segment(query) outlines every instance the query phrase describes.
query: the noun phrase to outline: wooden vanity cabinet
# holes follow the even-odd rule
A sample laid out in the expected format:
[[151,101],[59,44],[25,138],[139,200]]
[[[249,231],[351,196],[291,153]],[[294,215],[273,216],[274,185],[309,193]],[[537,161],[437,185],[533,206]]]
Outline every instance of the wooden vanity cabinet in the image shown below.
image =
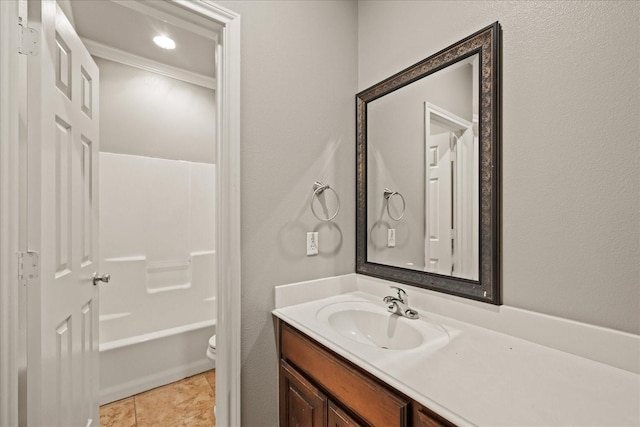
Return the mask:
[[281,411],[281,425],[288,426],[299,426],[322,427],[326,426],[339,427],[358,427],[363,426],[344,411],[285,361],[281,359],[280,366],[280,402],[286,406]]
[[280,359],[279,395],[280,427],[363,427],[367,426],[380,427],[452,427],[453,425],[379,380],[303,334],[284,322],[276,318]]

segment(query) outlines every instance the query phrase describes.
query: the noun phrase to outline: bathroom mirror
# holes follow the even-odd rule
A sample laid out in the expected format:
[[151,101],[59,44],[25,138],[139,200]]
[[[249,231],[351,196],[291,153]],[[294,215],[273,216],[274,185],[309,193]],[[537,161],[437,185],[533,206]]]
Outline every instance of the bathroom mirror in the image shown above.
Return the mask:
[[500,27],[497,22],[356,95],[357,129],[357,229],[356,272],[500,305],[499,278],[499,203]]

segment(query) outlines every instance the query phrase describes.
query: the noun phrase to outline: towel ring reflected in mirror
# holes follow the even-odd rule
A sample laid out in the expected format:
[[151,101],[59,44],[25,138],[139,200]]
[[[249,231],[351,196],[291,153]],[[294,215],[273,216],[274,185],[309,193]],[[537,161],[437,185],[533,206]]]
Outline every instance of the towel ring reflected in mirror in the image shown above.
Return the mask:
[[[392,220],[397,221],[401,220],[405,214],[406,206],[405,200],[402,194],[396,191],[393,191],[388,188],[385,188],[384,193],[384,197],[386,201],[386,209],[389,216]],[[400,215],[398,217],[394,217],[391,213],[389,205],[391,200],[393,196],[399,196],[402,202],[402,207]]]
[[[332,220],[338,215],[340,208],[340,202],[339,197],[336,191],[327,184],[325,184],[321,181],[316,181],[313,185],[313,192],[310,203],[310,208],[313,215],[320,221],[327,222]],[[328,215],[324,218],[318,215],[315,210],[313,204],[314,200],[324,193],[325,190],[331,190],[335,196],[337,204],[336,210],[332,215]]]

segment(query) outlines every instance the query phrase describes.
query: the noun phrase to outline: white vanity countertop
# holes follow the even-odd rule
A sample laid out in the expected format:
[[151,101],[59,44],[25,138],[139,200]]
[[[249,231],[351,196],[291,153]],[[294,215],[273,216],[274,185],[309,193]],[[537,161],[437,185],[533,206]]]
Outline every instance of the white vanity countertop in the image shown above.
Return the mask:
[[369,301],[384,307],[381,299],[357,290],[346,293],[277,309],[273,314],[343,357],[364,369],[396,389],[458,425],[507,426],[640,426],[640,375],[624,370],[450,318],[419,310],[421,318],[444,327],[452,337],[446,346],[433,351],[417,350],[391,351],[340,339],[316,318],[316,312],[331,303]]

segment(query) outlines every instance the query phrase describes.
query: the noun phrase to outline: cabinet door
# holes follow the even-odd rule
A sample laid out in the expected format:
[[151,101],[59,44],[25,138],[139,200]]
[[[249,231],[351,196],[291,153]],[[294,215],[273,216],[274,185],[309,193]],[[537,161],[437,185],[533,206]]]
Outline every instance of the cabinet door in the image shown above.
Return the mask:
[[342,410],[333,403],[334,402],[329,401],[328,420],[328,427],[362,427],[362,425],[357,422]]
[[292,367],[283,360],[281,360],[280,373],[280,427],[324,427],[327,423],[327,407],[328,399],[322,392],[308,381]]

